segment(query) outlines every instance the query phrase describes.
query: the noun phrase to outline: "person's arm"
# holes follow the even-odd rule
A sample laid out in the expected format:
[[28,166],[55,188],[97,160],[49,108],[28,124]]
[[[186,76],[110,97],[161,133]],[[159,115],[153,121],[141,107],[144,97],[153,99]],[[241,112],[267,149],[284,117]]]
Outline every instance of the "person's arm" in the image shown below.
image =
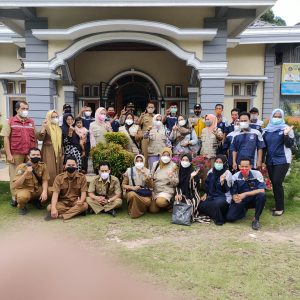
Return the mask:
[[112,202],[116,200],[117,199],[121,198],[121,189],[119,181],[118,180],[115,184],[114,191],[114,196],[111,197],[107,199],[109,201],[107,202]]
[[42,182],[42,193],[40,197],[40,199],[42,202],[47,200],[48,198],[48,193],[47,195],[48,189],[48,180],[44,179]]
[[15,179],[12,186],[14,189],[17,188],[21,188],[25,180],[27,175],[31,173],[32,173],[32,166],[27,166],[26,169],[22,175],[20,175],[19,176],[18,171],[22,171],[20,170],[22,169],[18,168],[17,167]]
[[145,112],[141,113],[141,114],[136,123],[137,125],[141,126],[142,125],[144,120]]
[[232,166],[233,170],[237,170],[237,152],[233,150],[232,153]]
[[167,109],[164,116],[163,115],[162,123],[165,124],[166,124],[166,122],[167,118],[170,113],[170,109]]
[[247,197],[254,196],[258,194],[263,193],[264,195],[265,191],[264,189],[257,189],[255,190],[254,190],[246,192],[239,194],[238,193],[238,197],[239,197],[241,201]]
[[14,163],[14,159],[11,153],[10,148],[10,144],[9,137],[5,136],[4,137],[4,149],[6,154],[7,160],[10,163]]
[[257,154],[257,165],[256,163],[257,168],[261,168],[262,166],[263,150],[264,149],[258,149]]
[[190,145],[196,145],[198,142],[198,137],[197,137],[194,129],[192,129],[191,136],[192,139],[187,143]]
[[285,128],[284,133],[284,144],[287,148],[291,148],[294,145],[295,141],[295,137],[293,129],[293,126]]
[[137,187],[135,186],[129,185],[129,179],[127,174],[125,173],[123,177],[122,186],[122,188],[126,190],[127,191],[133,191],[137,190]]
[[51,217],[56,219],[58,216],[58,212],[56,206],[58,199],[58,194],[59,196],[58,192],[54,191],[52,195],[51,204]]
[[78,117],[82,117],[82,116],[86,109],[85,107],[82,107],[77,116]]
[[92,128],[93,130],[93,125],[94,127],[93,122],[90,127],[90,141],[91,147],[95,147],[96,145],[96,141]]

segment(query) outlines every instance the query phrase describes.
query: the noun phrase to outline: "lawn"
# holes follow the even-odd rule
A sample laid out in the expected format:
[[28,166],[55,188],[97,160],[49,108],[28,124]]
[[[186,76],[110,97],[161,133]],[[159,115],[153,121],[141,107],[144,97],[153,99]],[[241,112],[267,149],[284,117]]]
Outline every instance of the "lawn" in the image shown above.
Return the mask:
[[133,220],[128,217],[125,206],[115,219],[107,215],[79,217],[66,222],[56,221],[46,222],[42,219],[46,211],[38,211],[30,207],[30,211],[25,217],[19,216],[16,209],[9,206],[9,189],[7,183],[0,183],[0,228],[4,231],[19,231],[25,228],[60,231],[69,234],[74,234],[81,239],[86,246],[113,254],[123,263],[132,267],[137,273],[155,283],[162,285],[178,294],[182,299],[188,297],[192,299],[300,299],[300,194],[299,190],[300,182],[300,164],[296,163],[286,181],[285,186],[287,197],[285,214],[281,217],[272,217],[268,209],[273,206],[272,193],[268,192],[267,197],[267,204],[261,219],[262,229],[258,232],[254,232],[250,227],[253,211],[249,211],[246,219],[234,224],[226,224],[220,227],[214,225],[194,224],[189,227],[178,226],[170,224],[170,214],[166,212],[155,215],[148,214],[139,219]]

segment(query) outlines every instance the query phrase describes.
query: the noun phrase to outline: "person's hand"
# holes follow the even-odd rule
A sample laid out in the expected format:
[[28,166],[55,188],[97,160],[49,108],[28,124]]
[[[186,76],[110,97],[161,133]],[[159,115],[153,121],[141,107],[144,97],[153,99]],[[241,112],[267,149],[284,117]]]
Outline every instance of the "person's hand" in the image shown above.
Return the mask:
[[45,119],[42,125],[42,127],[47,128],[48,126],[48,121],[49,120]]
[[226,178],[226,174],[224,172],[224,174],[220,176],[220,182],[222,186]]
[[175,201],[181,201],[182,199],[182,195],[177,194],[175,197]]
[[146,112],[145,111],[141,113],[140,118],[143,118],[145,116]]
[[242,193],[238,195],[240,200],[241,200],[241,201],[247,197],[247,193],[245,192],[243,193]]
[[133,189],[135,191],[139,190],[141,187],[139,186],[134,186]]
[[86,106],[83,106],[80,111],[80,115],[81,114],[86,111]]
[[43,191],[39,199],[42,201],[40,202],[45,202],[48,198],[47,191]]
[[125,105],[121,112],[122,115],[125,115],[127,111],[126,108],[126,107]]
[[176,131],[178,129],[177,125],[174,125],[172,129],[174,131]]
[[113,121],[117,120],[118,119],[118,115],[117,114],[113,117]]
[[56,208],[57,207],[52,207],[51,210],[51,217],[55,219],[58,217],[58,212]]
[[81,205],[79,206],[83,205],[84,201],[83,199],[82,201],[80,197],[78,197],[77,201],[77,205]]
[[206,200],[207,196],[207,194],[204,194],[201,198],[200,196],[200,201],[202,201],[202,202]]
[[284,130],[284,135],[288,135],[290,131],[295,127],[293,126],[287,126]]
[[233,201],[236,203],[240,203],[241,201],[241,200],[238,194],[234,194],[236,195],[233,195]]
[[86,157],[86,155],[85,151],[83,151],[81,157],[84,157],[82,158]]
[[237,164],[235,163],[234,162],[232,166],[233,170],[235,170],[236,172],[237,168]]
[[26,168],[26,172],[25,170],[26,174],[27,174],[31,173],[33,169],[31,165],[28,165]]
[[262,163],[261,169],[264,170],[266,170],[266,164],[264,163]]
[[14,159],[12,155],[10,154],[11,155],[7,155],[7,159],[8,163],[14,164],[12,163],[14,163]]
[[262,162],[261,161],[257,161],[256,167],[258,167],[256,168],[260,170],[262,167]]
[[168,115],[171,113],[170,109],[167,109],[165,114]]
[[198,169],[194,171],[191,173],[191,179],[192,179],[199,173],[200,169]]

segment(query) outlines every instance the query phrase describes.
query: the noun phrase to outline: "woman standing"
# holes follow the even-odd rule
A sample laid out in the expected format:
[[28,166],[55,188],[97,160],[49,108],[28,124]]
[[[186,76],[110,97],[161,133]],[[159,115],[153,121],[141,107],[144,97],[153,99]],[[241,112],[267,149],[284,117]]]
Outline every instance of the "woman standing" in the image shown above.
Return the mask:
[[290,165],[292,158],[292,153],[291,148],[294,144],[294,137],[293,126],[289,127],[284,120],[284,111],[280,109],[276,109],[272,112],[269,123],[263,131],[263,136],[266,147],[266,164],[270,179],[272,183],[273,188],[273,192],[275,200],[275,207],[272,214],[274,216],[281,216],[284,212],[284,190],[282,184],[284,180]]
[[166,147],[161,151],[161,156],[159,161],[154,163],[151,171],[153,182],[154,180],[153,198],[149,210],[151,213],[155,213],[159,212],[160,208],[169,208],[170,206],[171,200],[175,192],[175,188],[179,182],[178,177],[177,165],[171,160],[172,156],[172,150]]
[[73,126],[74,122],[74,118],[72,114],[69,113],[64,115],[63,119],[62,132],[63,138],[64,154],[65,158],[72,156],[76,158],[77,166],[79,173],[82,169],[82,156],[81,158],[82,153],[81,149],[80,140],[79,136],[76,134],[75,129]]
[[151,203],[151,193],[150,189],[148,195],[141,193],[141,190],[146,187],[146,188],[150,188],[154,185],[150,176],[150,170],[144,167],[145,165],[145,159],[143,155],[140,154],[135,157],[134,162],[134,167],[128,168],[124,175],[122,184],[122,188],[126,190],[125,197],[127,201],[128,205],[128,214],[133,218],[137,218],[143,215],[147,210]]
[[214,167],[208,172],[207,177],[205,181],[205,189],[206,193],[201,199],[198,209],[199,213],[206,215],[213,219],[216,225],[223,225],[226,219],[226,215],[232,198],[230,191],[231,184],[232,180],[232,175],[228,169],[227,158],[223,155],[217,155],[215,160]]
[[127,147],[127,150],[135,154],[135,155],[139,154],[139,147],[140,149],[137,139],[137,134],[139,129],[139,125],[135,124],[134,123],[134,116],[132,113],[128,113],[125,117],[125,121],[123,126],[119,127],[119,132],[121,132],[125,134],[128,138],[129,139],[129,143]]
[[52,187],[55,177],[59,174],[63,172],[63,164],[62,141],[62,131],[58,124],[59,124],[59,116],[55,110],[51,110],[46,113],[46,118],[38,135],[38,140],[43,141],[41,152],[42,160],[47,166],[49,173],[50,178],[49,181],[49,187]]
[[107,143],[104,137],[104,133],[113,131],[112,130],[112,129],[109,121],[106,121],[106,115],[107,113],[105,108],[104,107],[100,107],[96,110],[95,115],[95,121],[90,124],[90,141],[91,147],[97,146],[95,145],[99,142]]
[[176,155],[180,155],[190,153],[197,154],[199,150],[199,145],[198,138],[196,134],[194,129],[189,126],[189,122],[186,120],[184,116],[180,115],[179,114],[177,121],[177,122],[172,129],[172,131],[170,135],[170,140],[172,141],[173,145],[173,153]]

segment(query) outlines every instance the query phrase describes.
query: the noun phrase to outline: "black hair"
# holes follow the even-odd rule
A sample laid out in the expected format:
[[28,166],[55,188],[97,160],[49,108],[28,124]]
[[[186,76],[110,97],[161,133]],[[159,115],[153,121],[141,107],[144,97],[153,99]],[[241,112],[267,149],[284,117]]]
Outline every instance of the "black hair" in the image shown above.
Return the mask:
[[173,103],[170,103],[169,107],[173,106],[177,106],[178,107],[177,103],[175,102],[171,102]]
[[215,105],[215,109],[219,106],[221,106],[223,111],[224,107],[223,104],[218,103],[218,104]]
[[40,149],[36,147],[33,147],[29,149],[28,154],[29,155],[30,155],[32,151],[39,151],[41,155],[41,150]]
[[248,116],[248,117],[250,121],[250,114],[248,112],[244,111],[245,112],[241,112],[239,115],[239,119],[241,116]]
[[106,110],[110,109],[108,108],[113,108],[115,111],[115,107],[112,105],[108,105],[110,106],[107,106]]
[[28,101],[27,103],[24,99],[23,101],[18,101],[15,106],[15,108],[17,111],[20,107],[22,103],[28,106],[29,107]]
[[240,114],[240,109],[236,108],[233,108],[231,111],[231,115],[233,111],[234,112],[238,112],[236,113]]
[[109,162],[103,161],[104,162],[100,162],[99,165],[98,169],[100,169],[101,166],[107,166],[110,171],[111,168]]
[[240,164],[242,161],[248,161],[250,164],[251,166],[251,159],[250,159],[246,157],[242,157],[240,160]]
[[64,160],[64,164],[63,162],[64,166],[66,164],[68,160],[72,160],[76,162],[76,166],[77,165],[77,161],[75,156],[70,156],[72,155],[68,156],[65,156]]
[[74,121],[75,126],[77,123],[77,122],[81,122],[79,121],[83,122],[83,121],[82,117],[76,117]]

